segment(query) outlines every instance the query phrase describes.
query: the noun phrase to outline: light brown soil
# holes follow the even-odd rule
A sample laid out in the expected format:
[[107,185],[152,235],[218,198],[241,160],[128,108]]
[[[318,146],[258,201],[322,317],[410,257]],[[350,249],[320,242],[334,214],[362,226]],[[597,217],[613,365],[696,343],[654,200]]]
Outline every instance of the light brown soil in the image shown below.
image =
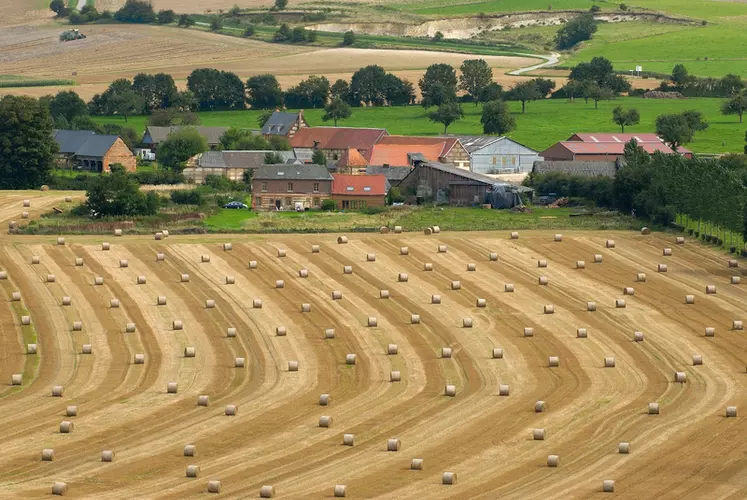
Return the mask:
[[[349,235],[349,244],[336,245],[334,235],[248,236],[174,236],[158,242],[149,237],[68,236],[64,247],[54,245],[54,237],[0,235],[0,268],[9,272],[9,281],[0,282],[0,295],[20,290],[39,335],[40,361],[37,377],[19,391],[1,386],[0,498],[48,497],[53,481],[67,481],[72,498],[192,498],[205,493],[208,479],[220,479],[226,498],[256,497],[261,484],[274,484],[279,498],[327,498],[336,483],[345,483],[352,498],[589,498],[600,494],[603,479],[616,479],[616,498],[743,497],[747,459],[743,453],[744,417],[724,419],[726,405],[747,408],[743,387],[747,343],[742,332],[730,331],[732,319],[746,319],[747,291],[727,282],[739,269],[727,269],[725,256],[692,242],[676,247],[672,236],[623,233],[565,232],[562,243],[554,243],[550,232],[521,231],[520,240],[510,240],[506,232],[381,235]],[[1,322],[0,351],[16,367],[23,363],[17,319]],[[56,431],[68,404],[78,404],[75,432],[64,436]],[[636,288],[625,309],[613,307],[626,285]],[[441,471],[458,472],[457,486],[440,485]],[[203,471],[196,481],[183,476],[187,464],[199,464]],[[561,467],[551,470],[544,465],[548,453],[561,455]],[[106,448],[116,451],[114,463],[100,463],[99,453]],[[387,438],[402,439],[400,452],[385,452]],[[55,462],[40,462],[41,448],[55,448]],[[412,457],[425,458],[424,471],[407,470]],[[317,427],[320,414],[335,417],[331,429]],[[195,459],[181,456],[186,443],[198,444]],[[546,441],[531,441],[532,428],[546,428]],[[646,415],[649,401],[661,403],[661,416]],[[617,442],[631,441],[631,455],[618,455]],[[64,398],[49,397],[51,385],[65,385]],[[345,432],[356,434],[354,448],[340,445]],[[688,383],[673,384],[673,371],[686,371]],[[534,402],[541,399],[549,403],[546,413],[534,414]],[[458,386],[455,399],[442,396],[446,383]],[[225,404],[239,404],[237,417],[223,415]],[[499,383],[510,383],[510,397],[496,396]],[[198,394],[210,394],[210,407],[195,406]],[[333,395],[329,408],[316,404],[322,392]],[[388,383],[390,369],[402,371],[401,383]],[[450,361],[437,356],[442,346],[454,347]],[[247,369],[232,368],[235,356],[247,357]],[[179,394],[166,395],[166,382],[178,381]],[[617,368],[603,368],[603,357],[616,355]],[[550,355],[560,355],[560,368],[546,367]],[[399,355],[386,356],[386,344],[398,343]],[[345,366],[345,354],[357,353],[358,365]],[[504,348],[504,359],[490,359],[492,347]],[[146,365],[131,364],[137,352],[146,353]],[[93,344],[92,356],[79,355],[82,343]],[[646,333],[643,344],[631,341],[635,329]],[[704,354],[704,366],[691,366],[694,353]],[[324,328],[336,328],[335,340],[323,340]],[[287,372],[288,360],[300,360],[299,372]],[[183,358],[183,348],[194,345],[197,357]],[[138,324],[135,334],[122,333],[127,321]],[[83,332],[69,332],[74,320],[84,321]],[[73,307],[59,307],[62,295],[73,297]],[[378,328],[365,327],[367,316],[378,316]],[[461,328],[462,317],[474,318],[474,329]],[[714,339],[702,336],[707,325],[718,329]],[[706,284],[717,284],[718,295],[705,295]],[[287,326],[287,337],[275,337],[275,326]],[[522,338],[523,327],[534,326],[534,338]],[[226,327],[237,327],[238,338],[225,338]],[[668,274],[654,272],[660,261],[669,264]],[[461,279],[461,291],[447,289],[452,279]],[[442,305],[429,304],[432,293],[442,294]],[[184,331],[171,330],[173,319],[184,321]],[[544,304],[555,304],[554,315],[541,314]],[[411,313],[421,314],[421,325],[409,325]],[[588,328],[588,339],[576,339],[578,327]],[[549,276],[550,286],[537,286],[538,275]],[[587,260],[587,270],[573,269],[577,259]],[[487,298],[487,308],[474,308],[477,297]],[[585,312],[588,300],[597,301],[597,312]],[[379,289],[391,290],[390,300],[378,299]],[[696,295],[696,305],[684,305],[685,294]],[[168,306],[156,306],[157,295],[167,295]],[[634,282],[637,271],[649,275],[645,283]],[[57,274],[57,283],[44,283],[47,272]],[[397,283],[398,272],[409,273],[408,283]],[[342,290],[343,300],[332,301],[331,290]],[[605,238],[616,239],[616,249],[605,249]],[[662,257],[662,247],[674,247],[673,257]],[[433,262],[434,272],[422,272],[422,262]],[[343,265],[354,265],[354,275],[342,275]],[[103,286],[92,286],[94,275],[106,278]],[[539,258],[549,260],[547,270],[535,267]],[[516,285],[514,294],[502,292],[506,282]],[[121,308],[110,309],[109,299],[120,298]],[[253,298],[263,299],[263,309],[251,308]],[[29,265],[30,255],[40,255],[41,265]],[[436,254],[437,244],[448,244],[448,253]],[[223,241],[234,242],[230,253],[220,249]],[[604,255],[603,264],[592,264],[595,252]],[[322,245],[321,254],[309,253],[312,243]],[[236,285],[224,285],[227,274],[236,276]],[[301,267],[310,270],[308,279],[297,278]],[[287,248],[287,258],[276,258],[277,248]],[[216,309],[205,309],[205,299],[215,299]],[[311,313],[299,312],[303,302],[311,303]],[[408,245],[410,256],[399,256],[399,247]],[[498,262],[488,262],[489,251],[498,252]],[[377,262],[365,262],[368,252],[376,252]],[[248,270],[247,261],[258,260],[258,270]],[[190,283],[179,282],[180,273],[190,273]],[[275,279],[285,279],[284,289],[274,289]],[[72,265],[77,256],[85,258],[83,268]],[[158,251],[166,252],[166,262],[154,260]],[[111,251],[101,251],[102,240],[111,242]],[[477,272],[466,272],[468,262],[477,263]],[[140,274],[147,276],[147,285],[135,284]],[[119,259],[128,259],[129,268],[118,268]],[[202,254],[211,255],[211,263],[200,263]],[[13,206],[0,207],[5,218]]]

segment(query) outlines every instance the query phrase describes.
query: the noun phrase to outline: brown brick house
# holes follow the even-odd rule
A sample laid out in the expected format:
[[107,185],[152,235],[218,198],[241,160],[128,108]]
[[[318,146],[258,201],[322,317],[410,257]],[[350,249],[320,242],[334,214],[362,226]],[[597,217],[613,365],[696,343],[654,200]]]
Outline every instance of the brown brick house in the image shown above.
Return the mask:
[[110,172],[110,166],[117,163],[123,165],[127,171],[136,172],[137,164],[136,158],[121,138],[115,135],[98,135],[91,131],[56,130],[55,139],[59,147],[59,163],[65,168],[99,172]]
[[387,178],[383,175],[353,175],[333,174],[332,194],[332,198],[336,203],[338,209],[351,209],[353,210],[384,206],[389,188],[389,184]]
[[295,210],[298,205],[305,209],[320,208],[323,200],[330,199],[333,179],[325,166],[315,165],[265,165],[255,170],[252,181],[252,192],[253,196],[252,207],[256,210]]

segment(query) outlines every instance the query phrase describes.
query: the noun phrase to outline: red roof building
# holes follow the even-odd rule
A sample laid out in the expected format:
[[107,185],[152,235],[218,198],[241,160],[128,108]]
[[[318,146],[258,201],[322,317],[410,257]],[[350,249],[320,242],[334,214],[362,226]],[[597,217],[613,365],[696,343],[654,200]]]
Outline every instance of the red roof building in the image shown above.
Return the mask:
[[337,127],[311,127],[299,129],[290,140],[291,147],[297,149],[322,150],[329,161],[338,161],[344,153],[351,149],[357,149],[364,158],[369,159],[373,147],[380,139],[389,133],[384,129]]
[[415,161],[433,161],[452,164],[456,167],[469,168],[469,154],[457,137],[433,137],[393,136],[383,136],[374,147],[369,161],[370,165],[397,167],[412,167]]
[[338,172],[342,173],[357,174],[363,175],[364,174],[369,163],[357,149],[348,149],[342,153],[336,166]]
[[[650,154],[657,152],[668,154],[676,153],[655,134],[628,134],[592,133],[590,134],[575,134],[565,141],[559,142],[539,154],[547,161],[614,161],[623,155],[625,146],[631,139],[635,139],[640,147]],[[677,153],[690,158],[693,154],[688,150],[680,147]]]
[[389,187],[388,181],[384,175],[355,175],[333,174],[333,179],[331,197],[336,203],[338,209],[364,209],[370,207],[384,206]]

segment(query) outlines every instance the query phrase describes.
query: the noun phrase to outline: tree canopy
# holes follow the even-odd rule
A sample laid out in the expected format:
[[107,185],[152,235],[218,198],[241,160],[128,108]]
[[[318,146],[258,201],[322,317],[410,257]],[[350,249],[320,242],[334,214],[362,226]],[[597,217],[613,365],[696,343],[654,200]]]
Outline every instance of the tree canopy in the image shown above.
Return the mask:
[[556,47],[561,50],[565,50],[574,47],[577,43],[591,39],[593,34],[597,31],[597,23],[592,13],[585,13],[572,19],[563,25],[558,31],[555,39]]
[[166,138],[159,146],[157,156],[160,165],[171,170],[181,171],[184,167],[184,163],[190,158],[199,153],[205,152],[208,148],[205,138],[201,136],[195,128],[187,127],[171,133]]
[[515,129],[516,125],[515,119],[511,114],[510,109],[507,103],[499,100],[486,102],[483,106],[481,120],[484,134],[499,135],[504,135]]
[[485,60],[481,59],[474,59],[470,60],[465,60],[460,68],[461,74],[459,78],[459,89],[465,91],[472,99],[476,104],[481,101],[484,91],[492,82],[493,74],[492,70]]
[[522,104],[522,113],[525,113],[526,104],[527,102],[536,100],[541,98],[540,92],[535,81],[531,80],[518,83],[510,90],[509,97],[510,99],[520,101]]
[[121,22],[136,23],[152,23],[156,21],[156,15],[150,2],[139,0],[126,0],[125,4],[114,14],[114,19]]
[[245,93],[244,84],[235,73],[206,68],[193,70],[187,80],[187,89],[192,92],[196,99],[200,110],[221,110],[244,109]]
[[325,121],[333,120],[334,126],[337,127],[338,120],[344,119],[350,117],[352,113],[350,105],[339,98],[333,98],[325,108],[322,120]]
[[61,91],[48,100],[51,115],[54,121],[60,117],[71,123],[76,116],[85,116],[89,114],[87,103],[82,99],[73,91]]
[[419,81],[422,97],[422,106],[426,108],[456,101],[457,81],[456,70],[448,64],[442,63],[429,65],[424,75]]
[[283,96],[283,92],[277,79],[274,75],[268,74],[263,74],[250,77],[246,83],[247,96],[246,100],[252,109],[274,109],[282,106]]
[[153,215],[157,212],[159,204],[158,196],[155,192],[143,193],[135,177],[127,172],[121,165],[113,164],[109,175],[102,175],[94,177],[90,180],[86,195],[87,199],[85,206],[93,217],[118,216]]
[[621,106],[617,106],[613,111],[613,122],[621,126],[621,133],[625,133],[625,127],[635,125],[640,122],[640,115],[637,109],[633,108],[625,109]]
[[429,113],[429,119],[434,122],[442,123],[444,126],[444,134],[446,134],[449,126],[454,122],[460,119],[465,115],[459,103],[452,101],[450,102],[446,102],[442,104],[435,110]]

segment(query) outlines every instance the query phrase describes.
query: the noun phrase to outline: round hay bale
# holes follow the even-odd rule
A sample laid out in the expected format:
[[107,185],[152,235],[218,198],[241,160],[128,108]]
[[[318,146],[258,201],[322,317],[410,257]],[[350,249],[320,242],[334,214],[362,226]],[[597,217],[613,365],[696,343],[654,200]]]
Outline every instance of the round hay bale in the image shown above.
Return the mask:
[[346,485],[340,484],[338,484],[334,486],[334,488],[333,493],[334,497],[346,497]]
[[457,483],[457,474],[454,472],[443,472],[442,475],[442,484],[447,485],[453,485]]
[[301,306],[301,312],[304,313],[310,313],[311,309],[311,305],[308,303],[303,303]]
[[413,470],[423,470],[424,464],[424,460],[420,458],[414,458],[411,460],[411,464],[410,469]]
[[737,416],[737,407],[735,406],[728,406],[726,409],[726,417],[729,418],[736,418]]
[[650,229],[647,227],[643,227],[641,230],[641,234],[644,235],[649,235],[650,233]]
[[29,199],[24,199],[23,202],[23,207],[28,207],[32,206],[29,204],[31,203]]
[[523,332],[523,336],[526,337],[533,337],[533,328],[531,327],[525,327]]
[[400,247],[400,255],[409,255],[409,247]]
[[550,356],[548,359],[548,366],[551,367],[559,367],[560,363],[560,360],[558,356]]
[[262,308],[262,304],[263,304],[261,299],[255,299],[257,298],[253,299],[253,303],[252,304],[253,308],[257,309]]
[[623,291],[624,295],[633,296],[634,296],[635,292],[634,288],[630,287],[625,287]]
[[658,403],[653,402],[648,404],[648,414],[651,415],[658,415],[660,412],[660,408]]
[[110,244],[107,242],[103,242],[102,245],[102,251],[109,251],[110,249]]
[[183,328],[183,322],[180,320],[173,320],[172,323],[172,329],[175,330],[182,330]]
[[231,251],[232,249],[232,243],[228,242],[230,243],[224,243],[223,246],[223,251]]
[[62,421],[59,428],[60,433],[72,433],[74,429],[74,425],[73,422],[67,421]]
[[578,328],[577,331],[577,338],[587,338],[588,336],[588,332],[586,328]]
[[70,306],[72,302],[71,299],[71,297],[67,296],[62,297],[61,305],[63,306]]
[[111,299],[110,302],[110,308],[118,308],[120,307],[120,303],[119,299]]
[[367,253],[366,256],[366,261],[369,262],[374,262],[376,261],[376,257],[375,253]]
[[329,329],[325,329],[325,338],[328,339],[334,339],[335,337],[335,329],[333,328],[327,328]]
[[477,298],[476,301],[476,307],[479,308],[485,308],[487,304],[486,299],[482,298]]
[[606,240],[606,248],[611,249],[611,248],[615,248],[615,240]]
[[592,312],[596,311],[596,303],[592,301],[588,302],[587,303],[587,311]]
[[115,235],[113,236],[121,237],[123,234],[123,230],[121,229],[115,229],[113,234]]
[[337,239],[337,243],[340,244],[344,244],[348,243],[348,239],[347,236],[339,236]]
[[493,252],[492,252],[490,253],[489,254],[489,260],[492,261],[496,261],[498,260],[498,256],[497,253]]
[[133,333],[136,331],[136,327],[135,323],[130,322],[125,324],[125,333]]
[[202,255],[201,256],[201,262],[204,263],[210,263],[210,255],[206,255],[204,254]]
[[699,354],[694,354],[692,358],[693,360],[693,365],[695,366],[702,365],[703,363],[703,355]]
[[137,277],[136,284],[139,285],[143,285],[147,283],[147,279],[146,276],[142,275],[140,275]]
[[335,291],[332,291],[332,300],[341,300],[343,296],[341,291],[337,290],[333,290]]
[[465,317],[464,319],[463,317],[463,328],[472,328],[473,326],[473,319],[469,317]]
[[57,245],[60,246],[64,246],[65,244],[65,238],[63,237],[58,237],[57,240]]
[[444,394],[447,396],[452,397],[456,396],[456,386],[454,385],[446,385],[444,390]]
[[504,283],[504,292],[509,293],[513,293],[515,290],[514,284],[510,283],[506,283],[505,285]]
[[585,262],[586,261],[580,260],[576,262],[576,269],[585,269]]
[[547,260],[543,259],[541,259],[537,261],[537,267],[540,268],[547,268],[548,264]]
[[205,302],[205,307],[206,309],[210,309],[215,308],[216,304],[215,300],[211,299],[207,299]]
[[737,285],[741,283],[741,277],[739,276],[732,276],[730,279],[730,284],[732,284]]
[[40,257],[38,256],[32,256],[31,260],[31,264],[33,265],[37,265],[40,264]]
[[716,286],[714,285],[707,285],[706,288],[706,294],[716,294]]
[[608,356],[604,358],[604,367],[607,368],[611,368],[615,367],[615,357],[613,356]]
[[367,322],[367,326],[370,327],[375,327],[379,324],[378,323],[377,317],[368,317]]
[[503,349],[501,348],[493,348],[492,351],[492,358],[495,359],[503,359]]
[[291,372],[297,372],[299,368],[299,362],[297,361],[289,361],[288,364],[288,371]]
[[452,291],[453,290],[459,290],[461,289],[461,285],[460,281],[451,281],[450,286]]
[[351,266],[344,266],[343,271],[344,274],[352,274],[353,272],[353,267]]
[[401,380],[401,372],[399,371],[391,371],[390,374],[390,382],[400,382]]
[[538,284],[542,286],[547,286],[549,283],[549,279],[545,276],[540,276],[538,279]]
[[519,237],[519,233],[517,232],[511,232],[510,237],[510,239],[518,239]]
[[680,245],[685,244],[685,238],[681,236],[677,236],[679,237],[676,237],[676,244]]
[[144,364],[145,360],[145,355],[141,353],[139,353],[134,355],[134,364]]
[[176,394],[178,391],[178,386],[177,382],[168,382],[167,385],[167,394]]
[[238,406],[236,405],[226,405],[225,408],[225,415],[228,416],[236,416],[238,411]]
[[277,256],[278,258],[282,258],[286,257],[287,253],[285,249],[278,249],[277,252]]
[[328,406],[331,402],[330,395],[326,393],[324,393],[320,395],[319,400],[319,405],[322,406]]
[[399,273],[398,276],[398,282],[408,282],[409,278],[408,274],[406,273]]
[[128,265],[128,260],[124,259],[121,259],[119,262],[119,267],[122,268],[128,268],[129,264]]
[[739,264],[737,260],[735,259],[730,259],[728,262],[728,267],[731,268],[738,268],[739,266]]
[[182,273],[180,276],[180,282],[185,283],[190,282],[190,275],[185,273]]
[[209,480],[208,482],[207,489],[208,493],[212,493],[219,494],[221,491],[221,482],[218,480]]
[[226,332],[226,336],[229,338],[235,338],[237,334],[237,331],[235,327],[228,327]]
[[54,460],[54,449],[43,449],[41,455],[41,460],[44,461],[50,461],[50,462]]
[[355,365],[357,360],[357,358],[356,354],[347,354],[346,357],[346,364],[349,365]]
[[390,298],[390,294],[388,290],[386,290],[382,289],[381,291],[380,289],[380,298],[383,299],[388,299]]
[[559,456],[557,455],[549,455],[547,458],[547,466],[550,467],[558,467],[559,465]]
[[21,301],[21,293],[19,292],[12,292],[11,299],[13,302]]
[[544,440],[546,434],[545,429],[541,428],[536,428],[538,429],[533,429],[533,440]]
[[251,261],[249,261],[248,268],[251,269],[257,269],[257,261],[253,260]]
[[355,442],[355,439],[354,434],[344,434],[343,437],[343,445],[348,446],[354,446]]
[[275,287],[276,289],[280,289],[284,288],[284,280],[276,280],[275,283]]
[[112,450],[105,450],[101,452],[101,462],[113,462],[115,454]]
[[476,270],[476,265],[473,263],[468,263],[467,266],[467,271],[470,272],[475,272]]
[[663,251],[663,256],[671,256],[672,254],[672,249],[670,248],[664,248]]
[[67,195],[64,199],[64,201],[68,203],[72,202],[72,197],[68,196]]
[[733,324],[732,329],[735,330],[739,331],[743,330],[743,322],[740,320],[733,320]]
[[684,372],[675,372],[674,377],[674,381],[677,383],[686,383],[687,379],[686,373]]
[[159,262],[164,262],[165,260],[165,254],[163,253],[157,253],[156,256],[156,261]]
[[66,483],[57,481],[59,482],[53,482],[52,493],[53,495],[62,496],[66,495],[67,491],[67,487]]
[[307,269],[303,268],[305,269],[300,269],[298,272],[300,278],[308,278],[309,273],[308,269]]
[[555,311],[554,306],[555,305],[545,305],[544,308],[544,314],[554,314]]
[[432,235],[433,231],[431,227],[427,227],[424,231],[424,233],[427,237],[428,236]]
[[72,330],[75,331],[82,331],[82,329],[83,325],[81,321],[75,321],[74,323],[73,321]]
[[639,282],[646,282],[646,274],[644,273],[637,273],[636,281]]
[[433,271],[433,264],[429,262],[427,262],[423,264],[423,270],[427,272]]
[[0,271],[0,280],[7,280],[8,276],[7,271]]
[[284,326],[277,326],[275,330],[276,332],[276,336],[286,336],[287,334],[287,328]]
[[27,344],[27,354],[34,355],[32,354],[37,354],[37,350],[38,350],[37,344]]
[[447,249],[448,249],[447,245],[439,245],[437,250],[439,254],[440,253],[447,253]]
[[379,230],[380,234],[388,234],[389,232],[389,228],[385,226],[381,226]]
[[451,358],[452,356],[452,348],[448,347],[443,347],[441,350],[441,358]]
[[621,454],[629,454],[630,452],[630,443],[628,442],[620,442],[618,445],[618,452]]
[[508,384],[500,384],[499,387],[499,396],[509,396],[510,392],[510,388]]
[[562,242],[562,238],[563,238],[562,234],[555,234],[554,237],[554,241],[557,242]]
[[93,354],[92,353],[92,345],[90,344],[83,344],[82,347],[82,351],[81,349],[82,354],[87,355]]
[[603,481],[602,491],[606,493],[614,493],[615,489],[615,481],[613,480],[609,480],[609,479]]
[[24,211],[23,213],[22,211],[21,217],[22,215],[22,219],[28,219],[29,217],[29,212]]
[[198,398],[198,406],[202,406],[206,407],[209,406],[209,396],[207,395],[199,395]]
[[167,300],[166,296],[158,296],[157,299],[157,305],[159,306],[163,306],[167,305]]
[[667,272],[667,268],[668,269],[666,264],[658,264],[657,269],[658,272],[663,273]]
[[713,327],[706,327],[705,330],[705,337],[714,337],[715,335],[715,328]]
[[602,263],[603,261],[603,255],[599,254],[595,254],[594,257],[594,263]]
[[12,374],[11,379],[11,385],[17,386],[22,385],[23,380],[22,375],[23,374]]
[[196,348],[192,346],[189,346],[184,348],[184,357],[187,358],[194,358],[196,354]]
[[320,245],[312,245],[311,250],[312,253],[320,253]]
[[164,237],[163,233],[161,232],[156,232],[154,236],[154,239],[158,241],[162,240]]
[[234,363],[234,367],[237,368],[244,368],[245,366],[245,358],[241,357],[236,357]]
[[441,304],[441,296],[437,294],[435,294],[431,296],[431,303],[434,304]]
[[439,234],[441,231],[439,226],[432,226],[433,233],[435,234]]
[[387,451],[396,452],[400,450],[401,445],[401,441],[395,438],[391,438],[387,440]]
[[46,282],[48,283],[52,283],[56,282],[56,276],[53,274],[48,274],[46,278]]
[[420,315],[416,314],[411,314],[411,324],[420,324],[421,320]]
[[396,225],[398,226],[394,226],[394,233],[396,234],[400,234],[404,231],[403,230],[402,226]]
[[186,469],[186,477],[191,478],[197,478],[200,472],[200,467],[196,465],[188,465]]
[[616,299],[615,303],[615,307],[618,308],[625,308],[626,306],[626,301],[623,299]]
[[694,304],[695,302],[695,296],[693,295],[686,295],[685,300],[685,304]]
[[25,315],[21,317],[21,324],[25,326],[27,326],[31,324],[31,320],[30,316]]
[[644,340],[644,336],[643,332],[639,331],[635,331],[634,334],[634,341],[637,342],[643,342]]

